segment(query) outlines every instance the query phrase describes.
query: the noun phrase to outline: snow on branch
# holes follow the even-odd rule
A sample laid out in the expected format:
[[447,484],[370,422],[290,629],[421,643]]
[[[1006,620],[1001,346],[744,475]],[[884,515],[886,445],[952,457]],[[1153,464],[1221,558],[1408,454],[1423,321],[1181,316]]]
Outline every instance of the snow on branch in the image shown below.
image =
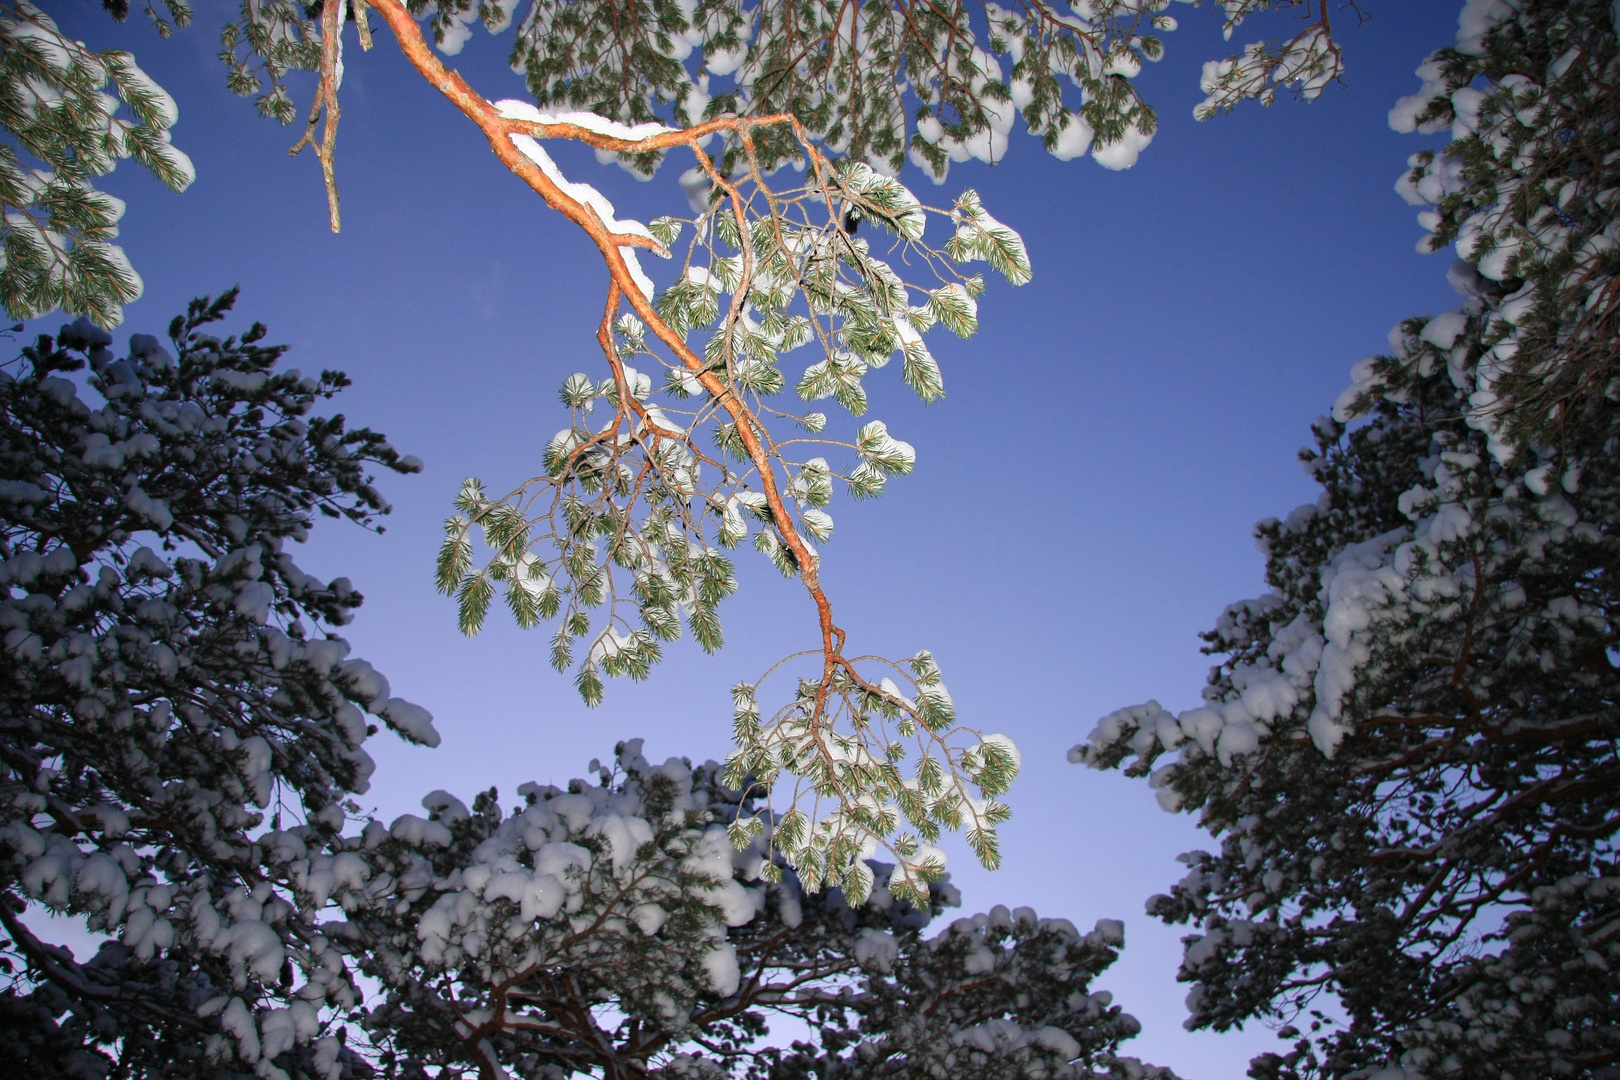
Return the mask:
[[[1201,120],[1232,109],[1245,100],[1255,100],[1266,106],[1273,104],[1277,90],[1290,88],[1301,101],[1315,100],[1329,84],[1340,80],[1344,70],[1342,50],[1333,34],[1329,0],[1239,0],[1222,5],[1227,15],[1224,33],[1227,39],[1249,14],[1275,6],[1280,9],[1303,7],[1305,18],[1316,17],[1304,30],[1286,41],[1266,41],[1251,43],[1237,56],[1204,64],[1199,87],[1208,96],[1194,108],[1194,116]],[[1365,19],[1353,2],[1343,8]]]
[[144,284],[115,240],[125,208],[123,201],[95,188],[93,180],[112,171],[120,160],[132,158],[174,191],[183,191],[195,176],[190,159],[170,142],[170,130],[179,118],[173,99],[121,51],[96,52],[62,34],[49,15],[26,1],[0,5],[0,90],[6,101],[6,145],[0,148],[0,304],[12,318],[28,318],[60,309],[110,327],[121,322],[123,305],[140,297]]

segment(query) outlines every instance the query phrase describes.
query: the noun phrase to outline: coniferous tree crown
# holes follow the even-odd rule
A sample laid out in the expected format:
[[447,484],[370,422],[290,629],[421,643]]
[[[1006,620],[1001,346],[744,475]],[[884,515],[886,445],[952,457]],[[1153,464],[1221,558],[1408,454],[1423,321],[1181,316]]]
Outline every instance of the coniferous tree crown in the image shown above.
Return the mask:
[[1288,1051],[1256,1058],[1250,1075],[1267,1078],[1363,1076],[1608,1077],[1620,1066],[1620,982],[1619,759],[1619,511],[1612,308],[1616,267],[1616,15],[1610,4],[1469,2],[1454,47],[1433,54],[1418,71],[1424,87],[1390,113],[1396,131],[1452,129],[1444,151],[1415,154],[1397,189],[1424,211],[1424,251],[1455,242],[1456,310],[1404,320],[1390,335],[1391,353],[1363,360],[1301,462],[1323,491],[1317,502],[1257,526],[1271,592],[1226,609],[1205,649],[1218,657],[1201,706],[1174,715],[1153,701],[1106,716],[1070,759],[1147,778],[1166,809],[1195,813],[1221,847],[1187,854],[1188,876],[1148,904],[1152,915],[1190,928],[1180,978],[1192,984],[1190,1024],[1222,1030],[1259,1018],[1281,1023]]

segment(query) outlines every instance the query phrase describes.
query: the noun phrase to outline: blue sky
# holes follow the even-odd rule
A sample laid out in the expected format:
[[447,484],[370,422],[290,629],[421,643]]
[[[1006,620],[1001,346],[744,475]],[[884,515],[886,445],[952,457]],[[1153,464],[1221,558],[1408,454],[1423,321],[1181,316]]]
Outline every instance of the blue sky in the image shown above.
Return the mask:
[[[874,504],[835,500],[838,536],[823,548],[823,579],[854,650],[896,656],[933,649],[965,723],[1010,734],[1024,752],[998,873],[982,872],[961,844],[949,850],[967,911],[1023,903],[1083,926],[1103,916],[1126,919],[1128,949],[1101,981],[1146,1028],[1128,1051],[1196,1078],[1242,1077],[1250,1055],[1275,1043],[1263,1027],[1228,1036],[1183,1033],[1179,933],[1144,917],[1141,902],[1180,877],[1174,855],[1207,842],[1189,819],[1162,813],[1144,784],[1069,766],[1063,755],[1105,712],[1155,697],[1174,710],[1195,705],[1209,663],[1196,640],[1226,604],[1264,591],[1251,525],[1316,497],[1294,457],[1361,357],[1380,351],[1398,319],[1454,306],[1443,255],[1417,255],[1415,216],[1391,188],[1409,154],[1429,143],[1388,131],[1385,115],[1426,53],[1452,41],[1458,3],[1381,0],[1363,26],[1339,12],[1349,74],[1315,103],[1252,107],[1200,124],[1191,120],[1200,63],[1226,54],[1216,14],[1178,6],[1165,60],[1138,80],[1161,114],[1160,133],[1132,171],[1048,159],[1033,139],[1016,137],[1002,164],[955,166],[940,192],[913,170],[904,179],[937,205],[968,185],[1027,240],[1036,278],[1020,290],[992,282],[973,341],[930,341],[944,368],[947,398],[925,410],[888,368],[869,379],[873,413],[918,449],[918,468]],[[496,784],[508,797],[523,780],[564,781],[625,737],[646,736],[648,757],[723,758],[729,747],[729,687],[815,640],[806,595],[750,552],[740,553],[741,593],[722,607],[729,645],[713,658],[683,641],[647,684],[610,683],[606,703],[591,711],[546,664],[546,631],[520,633],[497,611],[476,641],[456,632],[453,605],[432,590],[432,559],[453,494],[468,474],[501,491],[537,471],[544,444],[567,421],[555,389],[571,371],[601,372],[594,339],[607,277],[586,240],[497,163],[479,133],[403,63],[385,29],[373,54],[350,50],[338,154],[345,231],[330,235],[316,161],[286,158],[297,131],[279,127],[227,92],[215,56],[223,5],[200,2],[195,26],[163,42],[135,16],[118,28],[89,2],[47,4],[65,28],[91,45],[127,47],[180,104],[175,140],[198,166],[194,187],[177,196],[128,166],[104,185],[129,202],[122,242],[147,285],[120,332],[159,332],[190,297],[241,284],[240,325],[263,320],[293,367],[344,369],[356,382],[338,408],[428,462],[424,475],[385,481],[395,509],[384,537],[324,524],[299,558],[308,572],[350,576],[368,601],[346,636],[405,696],[433,710],[445,744],[434,752],[374,739],[379,770],[368,799],[387,820],[441,786],[464,796]],[[642,184],[577,147],[551,151],[569,176],[596,184],[629,217],[686,212],[673,168]],[[488,98],[524,96],[503,58],[511,40],[479,33],[454,62]],[[1283,16],[1253,21],[1244,31],[1289,33]]]

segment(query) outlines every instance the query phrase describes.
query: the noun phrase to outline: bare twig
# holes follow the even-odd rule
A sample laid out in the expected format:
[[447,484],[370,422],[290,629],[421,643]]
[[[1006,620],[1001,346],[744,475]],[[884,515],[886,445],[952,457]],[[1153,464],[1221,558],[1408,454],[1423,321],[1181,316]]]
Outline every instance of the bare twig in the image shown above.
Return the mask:
[[[313,149],[321,167],[327,196],[330,227],[333,233],[340,232],[339,194],[335,178],[335,149],[340,110],[338,100],[338,86],[341,76],[341,36],[345,4],[327,0],[322,9],[322,57],[320,79],[305,132],[301,138],[289,151],[290,156],[297,156],[307,144]],[[358,0],[357,21],[362,29],[362,46],[370,48],[370,36],[364,13],[364,0]],[[320,141],[316,142],[314,132],[323,112],[326,117]]]

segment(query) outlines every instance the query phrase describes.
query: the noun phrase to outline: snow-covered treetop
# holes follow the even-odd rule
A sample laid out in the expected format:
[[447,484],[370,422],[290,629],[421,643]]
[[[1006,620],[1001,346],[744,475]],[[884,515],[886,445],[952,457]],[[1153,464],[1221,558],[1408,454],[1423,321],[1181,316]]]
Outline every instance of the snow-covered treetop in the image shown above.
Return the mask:
[[[108,1008],[111,1039],[135,1036],[125,1022],[156,1025],[163,1037],[130,1050],[181,1067],[216,1048],[186,1034],[197,1027],[196,1009],[225,988],[278,983],[293,927],[272,928],[290,909],[272,902],[264,864],[279,844],[320,846],[341,833],[374,767],[363,743],[377,730],[367,712],[405,737],[431,746],[439,740],[426,710],[390,694],[387,681],[326,628],[344,625],[361,599],[345,578],[322,582],[299,570],[287,542],[303,540],[317,513],[370,525],[389,510],[367,469],[419,470],[378,434],[311,411],[347,383],[339,372],[312,377],[274,367],[282,349],[262,346],[263,326],[221,340],[205,331],[231,307],[230,293],[216,302],[198,301],[171,325],[168,341],[137,333],[119,356],[107,334],[83,319],[37,341],[0,373],[0,693],[0,920],[27,968],[92,1012]],[[92,964],[83,964],[39,941],[18,918],[23,897],[89,917],[90,927],[120,939]],[[353,993],[340,970],[309,977],[342,998]],[[178,965],[161,959],[176,944],[205,951]]]
[[1320,500],[1258,527],[1271,593],[1230,606],[1205,639],[1219,659],[1201,705],[1175,714],[1153,701],[1105,716],[1071,759],[1147,778],[1166,809],[1194,812],[1222,846],[1187,855],[1188,876],[1148,906],[1165,921],[1194,923],[1179,978],[1192,983],[1190,1023],[1222,1030],[1250,1018],[1272,1017],[1293,1045],[1259,1076],[1341,1076],[1356,1069],[1403,1065],[1424,1075],[1519,1076],[1503,1062],[1532,1062],[1547,1075],[1599,1076],[1589,1069],[1620,1052],[1610,1025],[1620,958],[1620,861],[1615,850],[1620,772],[1614,650],[1620,603],[1612,570],[1619,562],[1620,483],[1610,454],[1565,467],[1521,455],[1504,464],[1491,456],[1489,435],[1463,423],[1479,383],[1476,363],[1447,364],[1454,347],[1477,358],[1490,314],[1477,301],[1461,338],[1442,349],[1428,332],[1439,318],[1407,321],[1372,417],[1350,433],[1324,417],[1305,466],[1324,489]]
[[1149,909],[1169,923],[1194,923],[1179,978],[1192,983],[1190,1024],[1222,1030],[1256,1017],[1279,1019],[1290,1050],[1256,1059],[1257,1077],[1343,1076],[1387,1068],[1409,1076],[1602,1076],[1619,1059],[1613,970],[1620,961],[1620,741],[1615,643],[1620,639],[1620,498],[1612,353],[1616,260],[1613,91],[1619,71],[1613,6],[1576,0],[1512,4],[1487,0],[1464,7],[1456,48],[1438,52],[1418,71],[1426,85],[1390,114],[1396,129],[1453,127],[1444,152],[1418,154],[1397,188],[1426,211],[1424,249],[1458,245],[1449,276],[1463,302],[1455,310],[1405,320],[1390,333],[1390,353],[1365,359],[1302,459],[1322,497],[1256,529],[1271,592],[1229,607],[1205,639],[1218,659],[1200,706],[1175,713],[1152,701],[1105,716],[1070,759],[1147,778],[1165,809],[1197,812],[1221,850],[1187,854],[1188,875]]
[[[1485,337],[1480,384],[1471,396],[1471,420],[1493,433],[1493,454],[1504,455],[1567,444],[1572,453],[1597,453],[1614,433],[1620,374],[1612,344],[1620,330],[1620,288],[1616,284],[1616,252],[1620,247],[1620,131],[1612,88],[1617,69],[1616,10],[1599,0],[1514,4],[1501,0],[1469,0],[1460,18],[1456,45],[1432,54],[1417,71],[1423,87],[1393,108],[1389,122],[1397,131],[1450,132],[1452,141],[1441,151],[1416,153],[1397,188],[1408,203],[1433,206],[1418,216],[1429,235],[1419,242],[1420,250],[1440,250],[1449,244],[1479,274],[1471,290],[1489,295],[1494,316]],[[1432,335],[1450,332],[1461,315],[1442,316]],[[1339,410],[1346,416],[1355,410],[1350,392]]]
[[[944,881],[920,907],[898,900],[882,886],[891,866],[863,864],[879,886],[861,903],[837,889],[816,891],[770,857],[763,841],[737,848],[728,829],[754,813],[751,796],[725,783],[723,766],[674,758],[652,766],[637,739],[619,745],[614,765],[564,788],[522,785],[522,803],[504,812],[493,790],[466,804],[442,791],[422,800],[428,814],[368,825],[354,851],[368,884],[332,936],[385,991],[362,1021],[371,1049],[403,1074],[434,1065],[499,1076],[850,1077],[861,1075],[1079,1078],[1101,1075],[1170,1078],[1170,1073],[1116,1055],[1139,1025],[1088,984],[1124,944],[1121,924],[1105,919],[1088,935],[1064,921],[999,907],[925,937],[929,923],[958,898]],[[789,1047],[760,1045],[769,1023],[796,1020],[808,1038]]]
[[[343,421],[308,415],[315,404],[347,384],[339,372],[312,377],[273,370],[281,349],[259,346],[263,327],[221,341],[200,329],[224,316],[235,296],[229,293],[216,302],[199,301],[172,325],[169,346],[148,335],[132,335],[127,357],[116,357],[109,336],[83,319],[23,350],[20,372],[0,374],[4,426],[0,615],[8,657],[6,723],[30,726],[40,746],[8,761],[18,809],[60,815],[61,824],[88,827],[86,806],[105,795],[130,831],[172,799],[195,800],[199,785],[217,784],[227,800],[206,799],[208,851],[233,851],[272,805],[302,802],[312,822],[339,829],[343,793],[363,791],[372,764],[361,749],[367,726],[354,701],[419,742],[438,741],[420,709],[388,697],[386,681],[315,627],[344,625],[361,599],[345,578],[323,584],[298,569],[285,541],[303,539],[316,512],[368,524],[389,510],[365,470],[371,462],[405,473],[421,468],[369,429],[346,430]],[[304,738],[300,716],[314,708],[331,717],[345,738]],[[127,792],[101,769],[156,770]],[[73,377],[87,365],[99,405],[83,400]],[[212,688],[202,697],[191,689],[195,670],[210,671]],[[291,790],[273,792],[272,763],[288,770]],[[128,754],[111,752],[127,738]]]

